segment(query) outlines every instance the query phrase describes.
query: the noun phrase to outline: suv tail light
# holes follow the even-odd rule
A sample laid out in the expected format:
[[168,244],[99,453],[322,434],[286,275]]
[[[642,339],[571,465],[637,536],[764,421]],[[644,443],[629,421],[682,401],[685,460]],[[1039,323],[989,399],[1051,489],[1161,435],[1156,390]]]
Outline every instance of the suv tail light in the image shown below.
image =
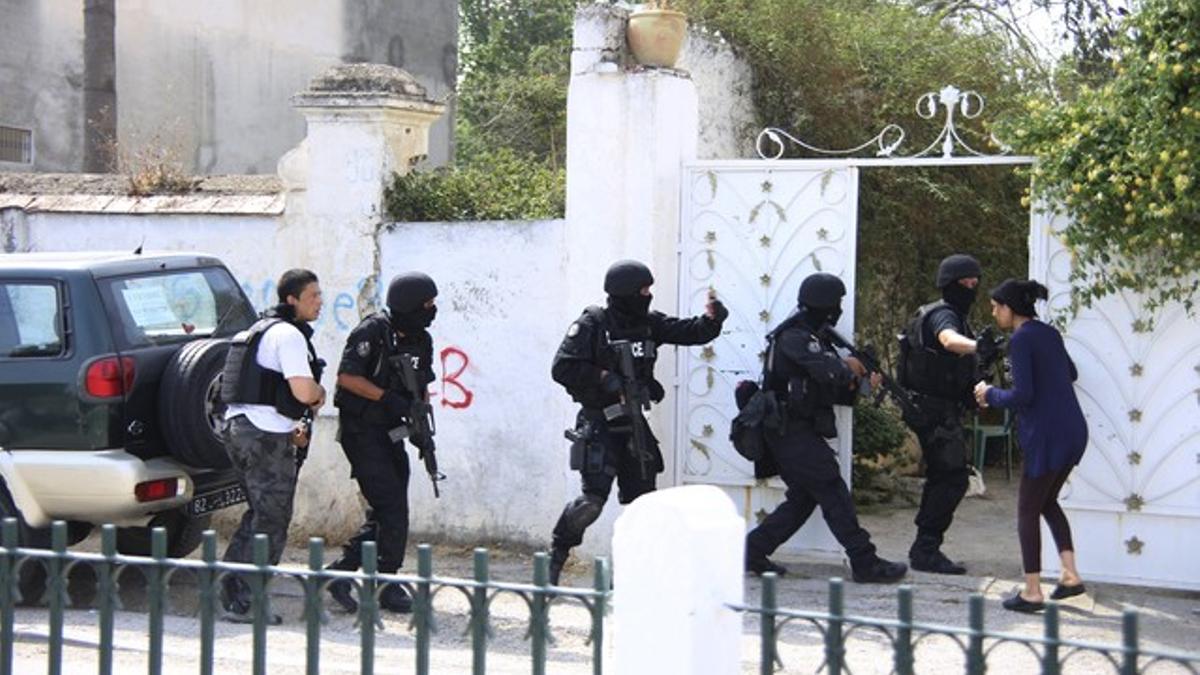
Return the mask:
[[100,359],[93,362],[87,367],[84,380],[86,392],[92,396],[100,398],[108,398],[122,396],[131,391],[135,376],[135,360],[131,357],[118,357],[114,356]]
[[135,495],[138,502],[144,502],[155,501],[175,497],[178,489],[178,478],[170,478],[168,479],[161,479],[140,483],[135,486]]

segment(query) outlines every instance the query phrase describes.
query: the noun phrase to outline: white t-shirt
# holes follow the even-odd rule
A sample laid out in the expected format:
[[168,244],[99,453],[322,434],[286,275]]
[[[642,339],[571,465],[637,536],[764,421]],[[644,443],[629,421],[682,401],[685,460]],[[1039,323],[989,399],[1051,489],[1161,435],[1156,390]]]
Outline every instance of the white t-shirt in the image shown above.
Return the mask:
[[[285,379],[293,377],[312,377],[307,342],[297,327],[287,322],[281,322],[272,326],[263,334],[257,350],[256,361],[259,366],[282,374]],[[224,416],[228,420],[238,415],[245,415],[254,426],[263,431],[274,433],[291,433],[298,422],[281,414],[271,405],[230,403]]]

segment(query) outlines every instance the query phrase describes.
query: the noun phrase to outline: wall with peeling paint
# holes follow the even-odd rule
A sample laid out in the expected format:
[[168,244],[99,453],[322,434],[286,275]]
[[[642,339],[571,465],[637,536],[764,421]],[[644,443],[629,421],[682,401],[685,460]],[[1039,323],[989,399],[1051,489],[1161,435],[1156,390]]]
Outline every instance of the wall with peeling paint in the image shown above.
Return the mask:
[[[313,266],[323,281],[324,307],[315,325],[317,350],[331,364],[323,385],[333,387],[339,356],[350,331],[379,299],[374,291],[366,304],[359,299],[363,287],[385,288],[389,279],[405,271],[423,270],[439,283],[439,315],[433,327],[437,381],[430,388],[438,425],[439,459],[447,480],[440,486],[442,496],[437,502],[414,454],[411,488],[413,531],[465,541],[497,539],[544,544],[563,503],[575,496],[577,477],[567,469],[565,430],[575,414],[567,394],[549,378],[550,362],[566,328],[582,308],[567,308],[565,292],[564,220],[466,223],[399,223],[379,232],[379,277],[338,283],[336,270]],[[304,240],[290,236],[284,217],[271,215],[151,215],[26,212],[6,209],[0,244],[11,230],[15,251],[102,250],[190,251],[210,253],[224,261],[259,310],[274,303],[274,283],[280,273],[303,255]],[[291,536],[297,545],[310,536],[345,537],[359,526],[363,509],[348,464],[335,440],[336,411],[330,404],[319,417],[314,449],[301,477]],[[601,279],[595,279],[595,302],[602,302]],[[220,519],[228,527],[235,521],[233,512]]]

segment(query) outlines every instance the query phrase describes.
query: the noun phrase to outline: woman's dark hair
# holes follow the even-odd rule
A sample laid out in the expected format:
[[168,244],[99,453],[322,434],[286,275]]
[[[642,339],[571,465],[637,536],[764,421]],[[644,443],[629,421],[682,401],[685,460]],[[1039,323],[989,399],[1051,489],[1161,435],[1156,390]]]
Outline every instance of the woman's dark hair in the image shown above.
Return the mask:
[[1010,308],[1016,314],[1028,317],[1036,317],[1035,303],[1039,299],[1048,300],[1048,288],[1036,280],[1019,280],[1011,278],[1006,280],[991,291],[991,299]]
[[288,269],[282,274],[277,284],[277,296],[280,304],[286,304],[287,297],[293,296],[298,299],[306,286],[319,280],[313,271],[301,268]]

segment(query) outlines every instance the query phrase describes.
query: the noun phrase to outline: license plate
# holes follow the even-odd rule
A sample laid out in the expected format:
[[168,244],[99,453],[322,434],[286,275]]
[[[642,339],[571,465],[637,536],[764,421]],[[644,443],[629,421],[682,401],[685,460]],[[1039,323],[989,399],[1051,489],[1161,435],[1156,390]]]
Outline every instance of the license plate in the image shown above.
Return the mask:
[[188,505],[188,513],[192,516],[202,515],[246,501],[245,493],[240,485],[234,485],[219,490],[195,496]]

